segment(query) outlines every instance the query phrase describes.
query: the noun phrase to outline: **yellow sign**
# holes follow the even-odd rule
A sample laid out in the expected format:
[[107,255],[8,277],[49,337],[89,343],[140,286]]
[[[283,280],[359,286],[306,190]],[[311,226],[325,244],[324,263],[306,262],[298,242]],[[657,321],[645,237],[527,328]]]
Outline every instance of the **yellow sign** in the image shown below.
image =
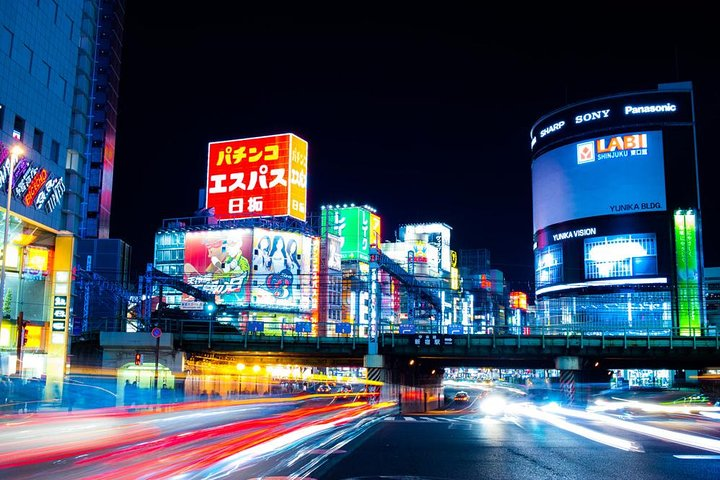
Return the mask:
[[290,167],[289,190],[289,215],[300,220],[305,222],[307,206],[306,204],[307,198],[307,174],[308,152],[308,142],[294,135],[290,135]]
[[46,272],[48,267],[49,253],[47,249],[28,246],[26,252],[27,252],[26,257],[25,270],[34,270],[42,272]]

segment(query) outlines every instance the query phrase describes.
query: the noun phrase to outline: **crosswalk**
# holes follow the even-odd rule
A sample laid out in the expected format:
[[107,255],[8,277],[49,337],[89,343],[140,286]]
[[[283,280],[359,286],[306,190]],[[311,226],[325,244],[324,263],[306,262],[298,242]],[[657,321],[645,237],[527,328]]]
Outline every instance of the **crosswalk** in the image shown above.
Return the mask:
[[466,415],[452,417],[440,415],[435,416],[427,415],[395,415],[386,417],[382,420],[386,422],[420,423],[429,424],[444,425],[452,429],[471,429],[475,426],[494,424],[514,424],[521,428],[524,428],[518,423],[517,419],[510,417],[489,417]]
[[410,416],[396,415],[394,416],[389,416],[384,419],[384,421],[389,422],[415,422],[438,423],[444,423],[448,424],[462,422],[459,419],[441,416],[434,417],[430,416]]

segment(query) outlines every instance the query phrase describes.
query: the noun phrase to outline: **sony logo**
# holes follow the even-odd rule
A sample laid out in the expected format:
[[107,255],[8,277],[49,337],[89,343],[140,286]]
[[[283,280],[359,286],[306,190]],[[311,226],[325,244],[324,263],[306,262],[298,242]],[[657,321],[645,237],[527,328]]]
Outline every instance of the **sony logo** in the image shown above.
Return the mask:
[[585,122],[596,120],[604,118],[608,118],[610,110],[606,109],[607,110],[600,110],[587,113],[580,115],[575,116],[575,123],[578,124]]

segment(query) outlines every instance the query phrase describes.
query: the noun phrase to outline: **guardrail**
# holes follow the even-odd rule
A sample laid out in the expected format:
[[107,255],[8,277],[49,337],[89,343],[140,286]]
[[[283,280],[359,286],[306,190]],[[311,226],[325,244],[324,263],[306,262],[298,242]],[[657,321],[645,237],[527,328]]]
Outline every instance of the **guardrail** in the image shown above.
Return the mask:
[[[427,330],[414,333],[399,333],[397,326],[383,325],[378,328],[377,339],[380,348],[387,349],[412,345],[420,348],[427,347],[504,348],[537,348],[541,350],[562,348],[583,350],[593,348],[603,349],[656,348],[672,349],[683,348],[720,350],[720,331],[700,328],[679,327],[655,328],[614,328],[603,331],[585,328],[581,325],[568,324],[563,326],[494,327],[478,334],[467,328],[464,332],[442,333]],[[345,324],[351,329],[343,328],[347,333],[337,333],[336,323],[286,322],[245,322],[235,326],[218,322],[184,321],[174,320],[159,324],[166,331],[175,333],[180,343],[206,344],[208,349],[218,349],[222,347],[245,349],[262,345],[266,351],[280,351],[293,344],[294,349],[319,350],[324,347],[348,350],[366,349],[368,344],[367,325],[360,328],[350,324]]]

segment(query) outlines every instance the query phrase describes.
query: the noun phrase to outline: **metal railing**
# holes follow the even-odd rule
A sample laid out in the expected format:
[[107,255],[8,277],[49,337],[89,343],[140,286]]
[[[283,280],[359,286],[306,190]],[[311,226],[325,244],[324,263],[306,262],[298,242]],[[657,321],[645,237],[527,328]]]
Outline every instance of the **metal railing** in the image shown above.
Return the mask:
[[[596,329],[584,329],[578,324],[515,327],[509,326],[487,328],[482,331],[474,331],[472,327],[464,327],[461,331],[455,328],[450,334],[447,327],[420,329],[413,333],[400,333],[398,325],[381,324],[378,328],[377,341],[383,347],[394,347],[396,343],[408,345],[412,338],[420,348],[429,340],[428,346],[450,337],[449,344],[489,343],[493,344],[534,345],[545,347],[547,341],[556,344],[563,342],[568,346],[604,345],[608,344],[630,346],[642,345],[669,348],[688,346],[720,349],[720,330],[694,327],[616,328],[600,331]],[[313,344],[319,349],[324,345],[350,345],[354,348],[368,343],[368,326],[336,322],[318,322],[252,321],[232,323],[221,323],[216,321],[161,319],[159,325],[164,331],[178,334],[179,341],[207,341],[208,348],[218,347],[225,342],[247,347],[249,343],[277,344],[277,349],[282,350],[286,343],[297,344]],[[418,344],[417,339],[424,339]]]

